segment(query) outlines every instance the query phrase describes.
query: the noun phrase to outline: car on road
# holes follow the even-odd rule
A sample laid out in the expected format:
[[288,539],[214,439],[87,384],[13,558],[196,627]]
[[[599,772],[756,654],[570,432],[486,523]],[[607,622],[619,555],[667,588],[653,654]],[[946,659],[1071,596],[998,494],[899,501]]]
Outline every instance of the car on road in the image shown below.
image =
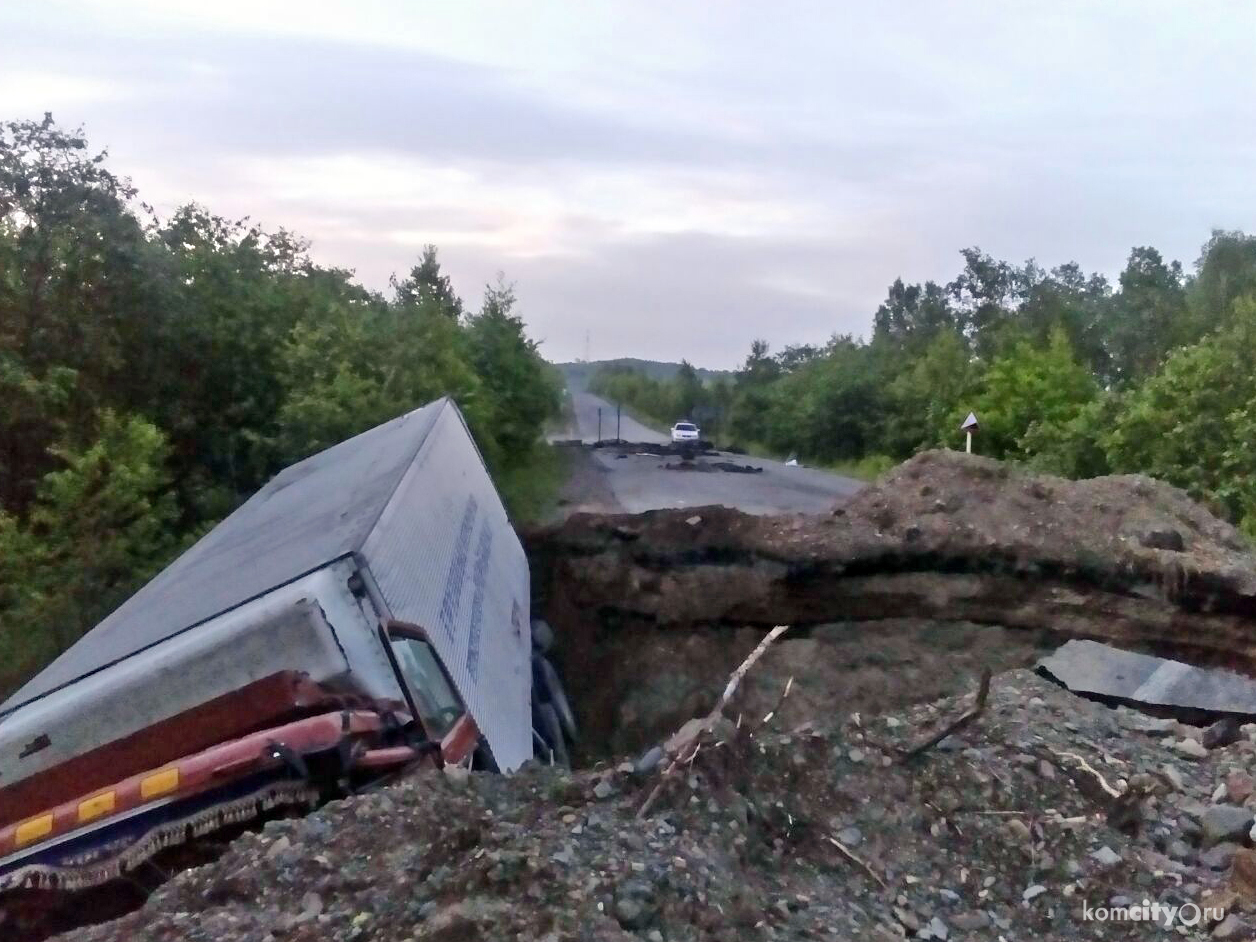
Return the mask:
[[682,421],[675,423],[671,429],[671,439],[673,443],[697,443],[700,439],[700,429],[694,424],[690,422]]

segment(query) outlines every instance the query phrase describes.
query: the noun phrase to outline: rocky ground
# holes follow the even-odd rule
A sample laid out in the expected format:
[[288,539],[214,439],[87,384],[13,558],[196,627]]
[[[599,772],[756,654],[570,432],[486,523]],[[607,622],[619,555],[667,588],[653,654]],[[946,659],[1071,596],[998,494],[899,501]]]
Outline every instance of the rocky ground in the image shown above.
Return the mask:
[[[1250,938],[1248,907],[1256,901],[1256,851],[1250,849],[1256,727],[1203,730],[1083,700],[1023,669],[995,676],[986,708],[972,723],[912,760],[902,754],[972,705],[972,694],[887,713],[827,713],[800,725],[741,713],[737,700],[690,760],[664,776],[667,759],[609,764],[574,773],[532,767],[513,777],[432,771],[241,838],[216,863],[179,874],[130,917],[66,936],[81,942],[156,940],[505,940],[962,939],[1149,938],[1162,931],[1222,939]],[[1098,912],[1144,902],[1217,907],[1226,915],[1187,926],[1196,913],[1187,905],[1164,930],[1142,921],[1098,921]],[[662,790],[643,818],[638,812],[661,782]]]

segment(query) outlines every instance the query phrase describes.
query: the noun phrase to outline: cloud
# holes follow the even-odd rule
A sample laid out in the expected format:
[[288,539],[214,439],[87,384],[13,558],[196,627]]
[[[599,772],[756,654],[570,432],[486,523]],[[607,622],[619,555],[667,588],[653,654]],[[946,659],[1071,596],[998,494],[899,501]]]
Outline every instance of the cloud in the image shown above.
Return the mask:
[[680,4],[655,0],[573,6],[560,0],[524,4],[487,0],[435,5],[369,0],[360,3],[122,0],[108,6],[47,0],[0,7],[0,34],[11,37],[0,65],[0,116],[37,116],[50,107],[65,124],[84,123],[90,137],[161,211],[195,198],[221,213],[289,227],[312,239],[319,260],[353,269],[373,288],[409,266],[423,243],[436,242],[456,283],[471,301],[498,269],[517,281],[522,307],[557,358],[581,354],[589,330],[595,353],[687,358],[712,365],[731,365],[759,335],[774,343],[821,342],[834,331],[862,333],[893,278],[948,280],[958,270],[958,248],[972,244],[1011,260],[1067,261],[1114,274],[1133,244],[1152,244],[1189,261],[1211,226],[1248,227],[1256,196],[1256,74],[1247,63],[1256,8],[1209,0],[1192,4],[1063,2],[1043,7],[958,2],[852,6],[800,0],[770,8],[748,2]]

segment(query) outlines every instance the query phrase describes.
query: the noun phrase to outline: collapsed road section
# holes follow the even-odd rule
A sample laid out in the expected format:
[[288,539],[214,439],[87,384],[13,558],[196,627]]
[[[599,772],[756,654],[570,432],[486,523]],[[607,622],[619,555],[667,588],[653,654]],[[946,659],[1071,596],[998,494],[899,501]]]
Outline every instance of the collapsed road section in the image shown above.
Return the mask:
[[[635,515],[575,515],[562,524],[527,536],[536,596],[576,666],[573,682],[595,732],[624,747],[641,745],[663,729],[638,730],[639,738],[616,740],[621,717],[640,715],[631,705],[651,682],[670,696],[694,698],[686,710],[715,695],[713,678],[700,691],[676,676],[672,664],[697,660],[719,671],[720,634],[781,624],[823,627],[828,635],[845,630],[874,648],[882,636],[875,626],[920,621],[927,631],[960,623],[969,640],[973,625],[1046,633],[1053,639],[1089,638],[1245,671],[1256,669],[1256,559],[1242,535],[1173,488],[1137,475],[1076,482],[1028,473],[990,459],[950,452],[929,452],[916,457],[826,515],[759,517],[715,506]],[[648,664],[640,660],[644,649],[659,652]],[[816,684],[829,687],[841,677],[825,677]],[[707,639],[694,654],[695,639]]]

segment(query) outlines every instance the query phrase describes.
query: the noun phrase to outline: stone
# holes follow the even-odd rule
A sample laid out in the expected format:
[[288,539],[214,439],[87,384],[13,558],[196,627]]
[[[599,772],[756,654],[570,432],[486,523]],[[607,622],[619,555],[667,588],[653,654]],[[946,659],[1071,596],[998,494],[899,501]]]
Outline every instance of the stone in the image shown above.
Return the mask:
[[1217,845],[1202,853],[1199,858],[1200,865],[1214,871],[1222,871],[1229,868],[1234,859],[1236,854],[1240,849],[1239,845],[1232,842],[1225,842]]
[[640,880],[631,880],[623,883],[617,891],[614,906],[614,915],[623,928],[630,930],[644,929],[654,918],[654,907],[653,903],[654,891],[650,885]]
[[1234,717],[1225,717],[1205,729],[1201,737],[1201,744],[1209,749],[1221,748],[1237,742],[1242,736],[1240,725]]
[[1053,780],[1055,777],[1055,768],[1047,759],[1040,759],[1037,765],[1037,771],[1040,776],[1047,780]]
[[1106,845],[1093,852],[1089,855],[1102,866],[1106,868],[1110,868],[1121,862],[1122,859],[1120,855]]
[[1180,792],[1185,790],[1185,783],[1180,771],[1174,765],[1165,764],[1162,768],[1165,777],[1170,782],[1174,789]]
[[631,930],[645,927],[647,909],[640,901],[627,897],[621,897],[615,900],[615,916],[623,928]]
[[604,800],[610,797],[614,792],[614,788],[608,780],[602,778],[594,787],[593,792],[594,796],[600,800]]
[[1241,898],[1248,907],[1256,903],[1256,850],[1248,849],[1239,849],[1232,860],[1232,867],[1229,877],[1229,888]]
[[1225,780],[1228,796],[1234,803],[1243,803],[1253,794],[1253,781],[1251,776],[1241,771],[1235,771],[1228,774]]
[[273,842],[266,852],[265,856],[269,859],[273,859],[288,850],[291,846],[291,840],[286,836],[282,836]]
[[1208,808],[1201,818],[1202,843],[1205,849],[1226,841],[1241,842],[1246,837],[1254,819],[1252,810],[1242,806],[1226,804],[1219,804]]
[[1229,939],[1236,936],[1246,928],[1241,919],[1234,913],[1230,913],[1213,929],[1212,938],[1217,939]]
[[1047,892],[1047,888],[1040,884],[1035,884],[1026,888],[1022,895],[1023,901],[1028,903]]
[[910,932],[918,932],[921,928],[920,920],[907,908],[900,906],[893,906],[893,913],[900,923]]
[[865,757],[864,751],[858,748],[851,748],[848,753],[848,758],[855,763],[861,763]]
[[934,916],[929,921],[928,928],[934,938],[943,940],[947,939],[949,933],[946,923],[941,920],[938,916]]
[[852,826],[841,829],[837,834],[837,838],[841,843],[849,848],[857,847],[862,841],[863,837],[861,830],[857,827]]
[[1005,826],[1009,833],[1019,840],[1026,842],[1030,840],[1031,834],[1029,827],[1018,817],[1011,817]]
[[1166,854],[1173,860],[1186,862],[1192,859],[1194,855],[1194,851],[1187,842],[1178,839],[1170,842],[1166,849]]
[[989,927],[991,921],[989,916],[980,909],[951,915],[950,924],[962,932],[976,932]]
[[935,792],[933,803],[939,810],[948,815],[953,813],[962,806],[962,798],[956,790],[948,786],[943,786]]
[[1202,759],[1207,757],[1208,751],[1199,740],[1187,737],[1174,742],[1173,747],[1176,751],[1190,758],[1197,759]]

